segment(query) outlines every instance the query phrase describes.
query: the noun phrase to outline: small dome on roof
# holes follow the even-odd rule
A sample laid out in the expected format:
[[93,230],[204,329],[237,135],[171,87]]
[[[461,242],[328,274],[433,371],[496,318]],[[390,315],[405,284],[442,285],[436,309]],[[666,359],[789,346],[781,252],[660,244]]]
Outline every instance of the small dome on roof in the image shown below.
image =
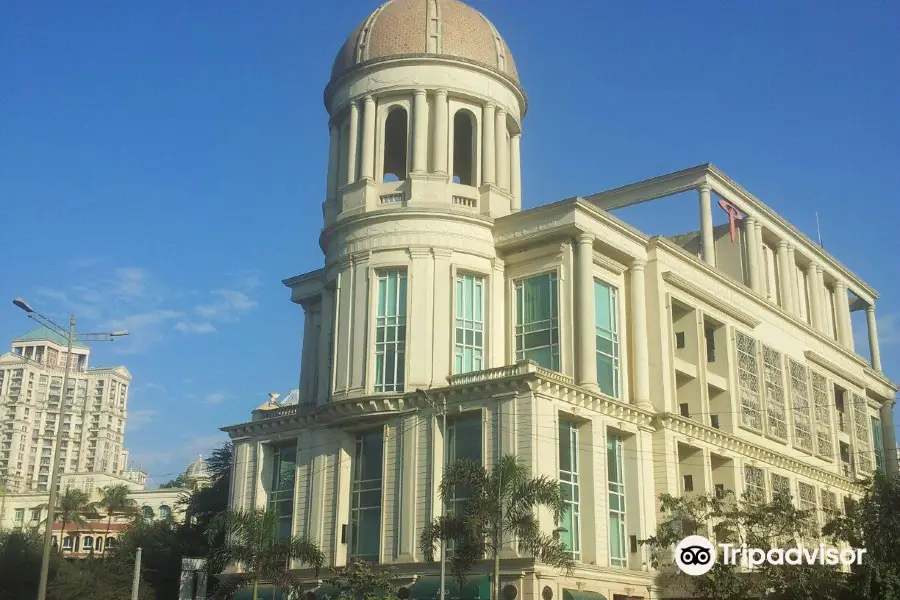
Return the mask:
[[211,477],[208,465],[201,455],[187,467],[184,476],[186,480],[197,480]]

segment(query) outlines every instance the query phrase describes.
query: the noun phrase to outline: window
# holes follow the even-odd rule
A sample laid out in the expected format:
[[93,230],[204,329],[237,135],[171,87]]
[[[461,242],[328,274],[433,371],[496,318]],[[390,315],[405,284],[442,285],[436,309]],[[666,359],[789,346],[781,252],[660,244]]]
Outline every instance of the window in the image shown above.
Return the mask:
[[65,549],[71,550],[72,548],[72,543],[73,541],[71,536],[65,536],[63,539],[62,548]]
[[39,521],[41,518],[41,514],[42,510],[40,508],[36,508],[31,510],[31,521]]
[[559,424],[559,476],[561,493],[566,505],[566,511],[563,516],[561,538],[562,543],[576,561],[580,558],[580,517],[579,468],[578,454],[579,444],[578,428],[575,423],[561,418]]
[[836,493],[822,489],[820,493],[821,503],[821,507],[824,517],[821,521],[826,522],[835,516],[839,514],[837,504],[837,498]]
[[106,546],[107,550],[114,548],[116,546],[117,542],[116,538],[111,537],[107,537],[106,540]]
[[81,542],[81,547],[83,551],[93,551],[93,536],[83,536]]
[[832,429],[831,424],[827,380],[822,374],[810,370],[813,401],[813,407],[815,418],[816,444],[817,451],[820,456],[829,458],[833,457]]
[[807,510],[812,512],[815,517],[818,509],[816,494],[816,489],[813,485],[800,481],[798,484],[799,506],[800,510]]
[[143,506],[141,509],[141,513],[143,518],[149,520],[153,519],[155,515],[153,509],[149,506]]
[[620,347],[619,349],[617,289],[595,279],[594,285],[595,297],[595,321],[597,378],[599,387],[602,393],[614,397],[619,398]]
[[[464,413],[447,421],[446,451],[445,464],[449,465],[461,460],[469,460],[479,464],[483,464],[482,417],[481,411],[474,412]],[[458,486],[453,493],[453,497],[447,504],[447,513],[453,513],[461,507],[471,496],[471,492],[467,486]],[[449,540],[447,544],[447,553],[452,553],[455,544],[453,540]]]
[[764,503],[766,499],[765,476],[763,470],[757,467],[746,465],[744,468],[745,482],[745,493],[748,501],[759,504]]
[[857,459],[856,463],[858,470],[867,473],[872,471],[872,450],[869,438],[869,433],[871,426],[870,418],[868,414],[868,406],[865,397],[854,393],[853,396],[853,404],[856,438],[855,442],[856,446]]
[[275,447],[273,456],[272,477],[269,495],[268,509],[278,515],[277,540],[291,539],[292,535],[293,502],[296,472],[296,458],[297,448],[295,444]]
[[686,346],[685,332],[675,332],[675,343],[677,349],[684,349]]
[[882,441],[881,423],[879,419],[871,416],[872,438],[873,441],[876,469],[883,470],[885,465],[884,448]]
[[761,431],[762,425],[760,402],[759,369],[757,351],[757,344],[756,340],[739,331],[735,331],[735,342],[738,360],[739,387],[741,406],[741,425]]
[[771,480],[773,496],[784,495],[790,498],[792,497],[791,490],[790,479],[787,477],[773,473],[771,475]]
[[357,435],[355,452],[353,478],[351,490],[350,557],[374,563],[378,563],[380,555],[382,486],[383,446],[383,431],[373,431]]
[[170,518],[171,516],[171,510],[169,506],[167,505],[161,505],[159,510],[160,514],[160,517],[165,518]]
[[626,527],[624,470],[623,439],[611,433],[607,439],[608,496],[608,502],[610,566],[627,567],[626,540]]
[[14,519],[15,523],[20,524],[24,523],[24,516],[25,508],[17,508],[14,512]]
[[484,368],[483,356],[484,346],[484,278],[476,275],[466,274],[459,274],[456,279],[456,315],[455,338],[455,374],[481,370]]
[[783,440],[787,439],[786,409],[783,377],[782,358],[781,354],[763,344],[763,366],[765,397],[767,412],[768,433]]
[[475,117],[469,110],[459,110],[454,114],[453,163],[453,179],[454,183],[472,186],[476,185],[475,180],[475,159],[476,154],[475,137]]
[[395,107],[390,109],[384,125],[384,158],[383,167],[384,181],[398,181],[407,179],[408,121],[407,111],[401,107]]
[[705,335],[706,350],[707,356],[707,362],[710,363],[715,362],[716,358],[715,347],[715,328],[707,326],[704,331]]
[[515,327],[516,349],[516,360],[533,360],[541,366],[556,371],[560,370],[559,333],[558,280],[556,273],[548,273],[517,281],[515,285],[516,299],[516,318]]
[[407,283],[406,271],[401,269],[382,272],[378,276],[378,286],[376,330],[375,392],[395,392],[402,391],[404,386],[405,366]]
[[791,386],[791,398],[793,407],[794,425],[794,434],[795,446],[804,450],[813,451],[812,426],[810,414],[809,389],[806,366],[789,359]]

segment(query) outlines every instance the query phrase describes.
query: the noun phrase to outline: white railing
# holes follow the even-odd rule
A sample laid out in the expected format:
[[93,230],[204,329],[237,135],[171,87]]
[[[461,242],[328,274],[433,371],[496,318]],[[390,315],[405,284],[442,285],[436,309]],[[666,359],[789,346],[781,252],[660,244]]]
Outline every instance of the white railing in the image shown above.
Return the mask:
[[391,204],[402,203],[404,200],[404,194],[401,192],[397,192],[393,193],[385,194],[380,195],[380,204]]
[[468,197],[456,195],[452,195],[452,204],[468,208],[477,208],[477,200]]
[[554,380],[564,384],[573,385],[573,379],[568,376],[542,367],[533,361],[521,361],[516,364],[478,371],[449,376],[447,380],[450,385],[464,385],[496,380],[531,373],[539,373],[543,378]]

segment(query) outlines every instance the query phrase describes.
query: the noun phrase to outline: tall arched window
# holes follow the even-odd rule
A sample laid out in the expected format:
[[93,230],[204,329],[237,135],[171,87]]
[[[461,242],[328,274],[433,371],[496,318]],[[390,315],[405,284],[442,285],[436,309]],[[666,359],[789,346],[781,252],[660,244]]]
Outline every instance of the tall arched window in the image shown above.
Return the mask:
[[143,506],[141,509],[141,513],[144,519],[151,520],[153,519],[155,515],[152,507],[148,506]]
[[453,182],[465,185],[475,185],[475,158],[476,154],[475,137],[475,117],[469,110],[458,110],[454,116],[453,151]]
[[407,178],[408,121],[407,111],[401,107],[394,107],[389,111],[384,128],[384,144],[383,181],[401,181]]
[[161,505],[159,508],[159,513],[161,518],[167,518],[171,517],[171,510],[169,506],[167,505]]

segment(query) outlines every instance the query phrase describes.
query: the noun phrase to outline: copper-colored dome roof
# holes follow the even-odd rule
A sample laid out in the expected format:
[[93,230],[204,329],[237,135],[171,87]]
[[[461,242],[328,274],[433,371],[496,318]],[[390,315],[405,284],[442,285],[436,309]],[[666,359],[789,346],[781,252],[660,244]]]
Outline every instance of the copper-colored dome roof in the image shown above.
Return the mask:
[[358,64],[381,59],[406,56],[431,55],[459,59],[480,64],[504,75],[519,85],[515,63],[508,47],[491,22],[475,9],[458,0],[390,0],[378,8],[353,31],[340,49],[332,67],[332,82]]

